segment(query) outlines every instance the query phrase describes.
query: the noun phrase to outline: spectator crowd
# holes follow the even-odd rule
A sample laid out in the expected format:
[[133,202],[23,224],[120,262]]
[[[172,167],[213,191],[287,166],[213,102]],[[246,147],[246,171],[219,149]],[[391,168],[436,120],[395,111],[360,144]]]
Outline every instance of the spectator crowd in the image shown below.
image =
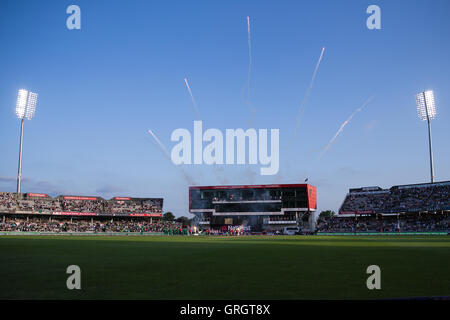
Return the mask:
[[427,184],[419,185],[401,186],[393,187],[388,190],[364,191],[350,191],[346,197],[340,209],[340,213],[389,213],[408,212],[435,211],[446,210],[450,209],[450,181],[445,183]]
[[72,219],[52,219],[39,217],[29,218],[15,218],[9,217],[0,222],[0,231],[13,231],[36,232],[90,232],[94,233],[107,232],[125,232],[129,233],[158,232],[164,232],[167,230],[177,230],[181,228],[181,224],[177,222],[159,220],[154,222],[142,221],[134,221],[122,219],[118,219],[105,221],[101,221],[82,219],[70,220]]
[[379,233],[388,232],[450,232],[450,214],[444,213],[409,213],[405,214],[384,216],[380,215],[363,215],[352,217],[345,217],[333,216],[326,218],[319,218],[316,227],[316,232],[331,233],[381,232]]
[[78,198],[76,197],[68,197],[60,196],[54,199],[48,196],[40,197],[34,197],[27,194],[21,195],[18,199],[15,193],[0,193],[0,212],[11,213],[18,211],[24,211],[40,213],[65,212],[77,212],[109,214],[152,213],[162,213],[162,199],[134,198],[125,198],[129,200],[115,200],[117,199],[106,200],[96,197],[84,197],[90,199],[65,199],[68,198]]

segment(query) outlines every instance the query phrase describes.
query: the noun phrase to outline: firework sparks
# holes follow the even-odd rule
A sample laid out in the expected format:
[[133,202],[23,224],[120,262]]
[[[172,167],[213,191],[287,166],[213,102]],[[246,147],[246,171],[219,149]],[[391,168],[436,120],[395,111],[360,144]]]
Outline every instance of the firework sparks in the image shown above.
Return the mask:
[[350,122],[355,115],[359,112],[369,103],[372,98],[371,96],[370,98],[368,98],[364,104],[353,112],[349,117],[349,118],[342,123],[340,127],[336,133],[332,138],[327,145],[323,150],[321,154],[321,156],[325,154],[329,149],[343,130],[346,125]]
[[248,47],[249,61],[248,70],[247,89],[247,99],[249,102],[250,98],[250,84],[251,72],[252,64],[251,41],[250,22],[249,16],[247,16],[248,43]]
[[153,137],[167,158],[168,157],[170,160],[170,156],[168,150],[166,148],[159,139],[153,132],[152,130],[148,130],[148,131]]
[[250,100],[250,85],[251,81],[252,63],[252,55],[251,36],[251,32],[250,17],[248,16],[246,17],[247,23],[248,45],[248,55],[249,59],[247,77],[247,82],[242,88],[242,100],[249,106],[250,116],[248,122],[247,120],[247,125],[250,127],[256,112],[256,109],[252,104]]
[[307,101],[309,97],[312,90],[316,75],[317,75],[319,67],[321,63],[323,56],[325,48],[326,47],[323,47],[319,58],[313,73],[312,78],[310,84],[300,105],[298,111],[298,117],[296,126],[294,132],[294,138],[295,138],[301,121],[301,117],[303,110],[303,108]]
[[[171,162],[171,158],[169,152],[156,135],[157,134],[154,134],[152,130],[149,129],[148,131],[152,136],[163,153]],[[181,166],[177,166],[180,170],[182,173],[184,178],[189,185],[195,185],[195,183],[193,179],[189,176]]]
[[184,78],[186,86],[190,95],[194,108],[194,110],[196,114],[198,120],[200,120],[200,115],[198,107],[193,95],[187,79],[188,78]]

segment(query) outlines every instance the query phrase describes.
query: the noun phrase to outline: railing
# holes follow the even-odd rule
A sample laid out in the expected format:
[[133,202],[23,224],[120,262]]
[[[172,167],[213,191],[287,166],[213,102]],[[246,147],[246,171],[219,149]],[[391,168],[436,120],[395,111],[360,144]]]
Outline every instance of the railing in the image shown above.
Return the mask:
[[295,220],[270,220],[269,219],[268,224],[297,224],[297,221]]

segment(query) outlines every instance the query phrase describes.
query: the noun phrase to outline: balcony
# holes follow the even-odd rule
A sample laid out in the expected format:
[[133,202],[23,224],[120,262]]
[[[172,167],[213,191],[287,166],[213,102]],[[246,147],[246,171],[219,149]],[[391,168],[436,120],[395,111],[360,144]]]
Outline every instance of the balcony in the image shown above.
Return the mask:
[[276,200],[263,200],[265,199],[257,200],[246,200],[238,199],[234,200],[230,199],[225,200],[213,199],[212,202],[214,204],[225,204],[242,203],[246,203],[250,204],[255,203],[261,204],[262,203],[281,203],[281,201],[280,199]]
[[292,224],[297,224],[297,221],[295,220],[269,220],[268,222],[269,226],[271,223],[271,225],[275,225]]

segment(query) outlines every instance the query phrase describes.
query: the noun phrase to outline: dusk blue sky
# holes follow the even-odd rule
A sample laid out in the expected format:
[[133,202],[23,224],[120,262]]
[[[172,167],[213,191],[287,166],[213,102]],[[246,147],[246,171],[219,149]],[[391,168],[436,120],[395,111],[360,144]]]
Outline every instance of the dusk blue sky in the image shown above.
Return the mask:
[[[176,144],[169,139],[173,130],[184,127],[193,133],[194,109],[183,79],[187,77],[199,109],[204,129],[280,128],[280,171],[276,176],[260,176],[260,165],[182,166],[197,185],[272,183],[301,183],[306,179],[318,188],[318,210],[338,209],[350,187],[373,186],[389,187],[393,185],[429,182],[427,125],[418,118],[413,94],[428,89],[434,89],[438,116],[432,123],[436,181],[450,180],[450,18],[450,1],[118,1],[8,1],[2,0],[0,6],[0,191],[14,191],[16,184],[20,124],[14,111],[18,89],[25,88],[39,94],[35,119],[25,122],[22,191],[61,194],[98,195],[108,199],[115,196],[164,197],[164,211],[188,216],[188,182],[179,169],[166,158],[146,131],[153,130],[169,150]],[[248,64],[247,15],[251,20],[252,61],[250,101],[257,111],[249,124],[250,112],[242,93],[247,81]],[[299,105],[304,97],[321,50],[325,46],[325,52],[312,90],[304,110],[297,137],[293,139]],[[353,118],[326,154],[320,157],[320,153],[344,121],[371,96],[371,102]],[[81,30],[68,30],[66,9],[71,3],[81,7]],[[368,30],[366,9],[371,3],[381,7],[381,30]]]

